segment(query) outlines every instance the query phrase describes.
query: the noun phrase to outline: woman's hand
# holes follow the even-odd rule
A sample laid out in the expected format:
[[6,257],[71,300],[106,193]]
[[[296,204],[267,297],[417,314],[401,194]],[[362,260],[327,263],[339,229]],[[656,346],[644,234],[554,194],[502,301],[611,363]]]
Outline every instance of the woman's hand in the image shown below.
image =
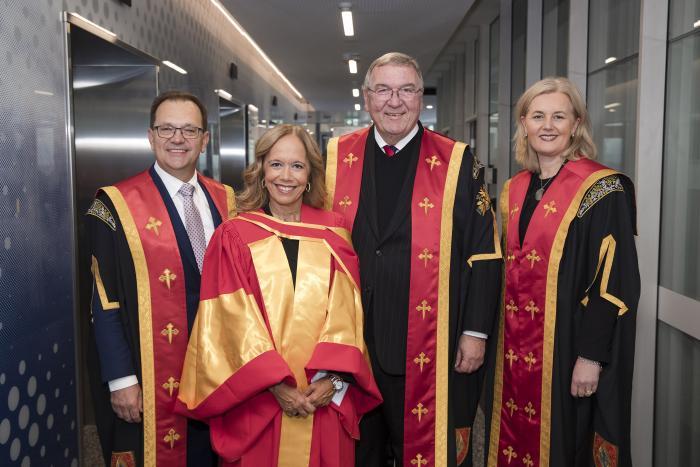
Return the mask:
[[335,390],[333,384],[329,378],[325,377],[310,384],[305,391],[304,394],[308,399],[310,403],[317,407],[325,407],[330,403],[335,393]]
[[304,418],[315,411],[315,407],[299,390],[284,383],[280,383],[269,388],[285,414],[289,416],[299,416]]
[[576,362],[573,371],[571,385],[571,395],[575,397],[589,397],[597,391],[599,376],[602,369],[598,362],[593,361],[579,357]]

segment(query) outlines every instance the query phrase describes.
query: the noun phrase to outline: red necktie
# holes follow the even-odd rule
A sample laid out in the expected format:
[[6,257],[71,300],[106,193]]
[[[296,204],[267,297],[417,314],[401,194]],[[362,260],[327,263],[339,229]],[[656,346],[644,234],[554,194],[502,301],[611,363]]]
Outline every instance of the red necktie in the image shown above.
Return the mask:
[[390,157],[394,156],[398,151],[398,150],[395,146],[391,145],[386,145],[382,147],[384,151],[387,156]]

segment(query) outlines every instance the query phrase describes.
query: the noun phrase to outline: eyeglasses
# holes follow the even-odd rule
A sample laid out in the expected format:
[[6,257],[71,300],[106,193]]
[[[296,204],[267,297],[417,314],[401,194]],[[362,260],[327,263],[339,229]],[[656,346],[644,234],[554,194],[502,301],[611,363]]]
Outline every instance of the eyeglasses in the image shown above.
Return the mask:
[[384,101],[389,100],[393,97],[395,91],[400,100],[408,101],[414,98],[423,92],[423,88],[416,88],[411,86],[407,86],[395,89],[383,86],[379,86],[374,89],[368,88],[366,89],[376,95],[377,99]]
[[153,129],[155,129],[158,136],[162,138],[167,139],[174,137],[178,129],[184,138],[189,139],[194,139],[198,137],[202,133],[206,130],[198,127],[187,126],[189,127],[176,127],[169,125],[162,125],[158,126],[154,126]]

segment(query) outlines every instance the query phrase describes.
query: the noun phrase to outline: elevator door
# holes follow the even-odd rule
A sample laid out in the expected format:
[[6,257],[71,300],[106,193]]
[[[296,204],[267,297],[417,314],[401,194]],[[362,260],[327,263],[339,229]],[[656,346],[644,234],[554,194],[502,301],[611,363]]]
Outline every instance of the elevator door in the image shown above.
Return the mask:
[[220,124],[219,128],[220,140],[220,173],[222,182],[231,186],[237,191],[242,188],[243,184],[242,173],[246,166],[246,134],[244,106],[229,100],[223,98],[219,98],[219,114]]

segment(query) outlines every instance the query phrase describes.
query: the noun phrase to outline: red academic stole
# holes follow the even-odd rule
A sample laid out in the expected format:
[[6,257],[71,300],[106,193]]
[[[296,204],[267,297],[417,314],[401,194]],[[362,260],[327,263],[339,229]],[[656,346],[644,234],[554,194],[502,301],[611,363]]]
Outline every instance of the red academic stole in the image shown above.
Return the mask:
[[519,237],[519,223],[522,208],[530,180],[530,172],[520,171],[505,185],[501,197],[501,210],[506,248],[505,278],[506,282],[502,303],[494,393],[494,404],[488,466],[523,465],[527,467],[549,465],[549,450],[551,423],[551,398],[552,374],[559,266],[569,226],[578,211],[582,199],[586,192],[598,179],[615,172],[589,159],[582,159],[565,164],[534,210],[521,248]]
[[[187,418],[173,413],[172,409],[178,392],[179,381],[188,341],[184,272],[176,237],[166,206],[148,170],[113,186],[102,188],[112,201],[122,224],[134,263],[138,300],[140,347],[142,373],[140,383],[143,391],[144,465],[149,466],[161,465],[182,466],[186,464],[186,444]],[[223,220],[227,219],[233,206],[233,190],[200,175],[198,180],[210,194]]]
[[[406,465],[435,466],[447,465],[447,436],[457,436],[447,433],[449,357],[449,285],[452,231],[452,215],[459,171],[466,146],[426,129],[423,133],[411,204],[412,230],[410,290],[409,295],[405,401],[404,412],[404,457]],[[328,208],[344,215],[351,231],[357,213],[366,143],[369,129],[363,130],[330,140],[328,147],[327,172]]]

